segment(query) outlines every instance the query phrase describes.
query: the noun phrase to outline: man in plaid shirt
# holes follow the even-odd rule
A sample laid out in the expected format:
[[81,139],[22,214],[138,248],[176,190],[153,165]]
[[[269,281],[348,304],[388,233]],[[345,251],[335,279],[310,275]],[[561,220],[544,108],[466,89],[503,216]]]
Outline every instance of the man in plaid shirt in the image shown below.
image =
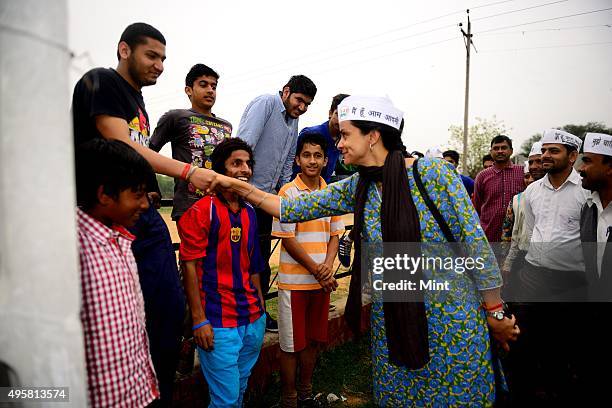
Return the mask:
[[84,335],[89,401],[92,407],[127,406],[146,406],[159,396],[156,377],[149,351],[149,344],[146,329],[144,304],[135,260],[130,247],[134,238],[127,230],[149,206],[146,191],[146,185],[152,169],[145,159],[124,142],[96,139],[82,145],[77,151],[76,159],[77,197],[77,218],[82,297],[81,314]]
[[513,152],[511,139],[503,135],[498,135],[492,139],[490,152],[495,164],[476,175],[473,202],[480,219],[482,226],[489,242],[501,242],[502,226],[507,207],[511,199],[525,188],[523,178],[524,174],[522,166],[514,165],[510,159]]

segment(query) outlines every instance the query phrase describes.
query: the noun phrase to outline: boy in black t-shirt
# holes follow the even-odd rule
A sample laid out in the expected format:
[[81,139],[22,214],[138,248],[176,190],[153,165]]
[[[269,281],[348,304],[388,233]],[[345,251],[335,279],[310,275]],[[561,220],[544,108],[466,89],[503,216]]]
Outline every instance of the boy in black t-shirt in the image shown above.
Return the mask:
[[[211,111],[216,99],[216,92],[219,76],[214,70],[203,64],[196,64],[191,68],[186,77],[185,84],[185,91],[191,103],[191,109],[177,109],[166,112],[160,119],[150,141],[150,148],[158,152],[166,143],[171,142],[173,158],[199,167],[208,169],[212,168],[210,157],[215,146],[225,139],[231,136],[232,126],[229,122],[214,115]],[[174,196],[174,204],[172,214],[172,219],[178,222],[183,213],[205,194],[192,184],[180,179],[175,179]]]
[[[160,155],[148,148],[150,135],[149,121],[141,91],[141,87],[155,84],[158,77],[163,71],[163,62],[165,58],[165,38],[156,28],[144,23],[136,23],[127,27],[120,38],[117,50],[118,64],[117,69],[96,68],[86,73],[75,86],[72,107],[75,147],[93,138],[117,139],[127,143],[143,156],[156,171],[175,177],[189,178],[201,188],[206,188],[214,174]],[[137,237],[131,247],[137,262],[139,278],[143,294],[151,355],[159,383],[161,398],[157,403],[163,406],[170,406],[172,399],[172,388],[178,356],[181,328],[185,306],[185,298],[179,281],[175,255],[167,226],[153,206],[149,206],[130,231]],[[154,191],[157,183],[152,179],[147,190]]]

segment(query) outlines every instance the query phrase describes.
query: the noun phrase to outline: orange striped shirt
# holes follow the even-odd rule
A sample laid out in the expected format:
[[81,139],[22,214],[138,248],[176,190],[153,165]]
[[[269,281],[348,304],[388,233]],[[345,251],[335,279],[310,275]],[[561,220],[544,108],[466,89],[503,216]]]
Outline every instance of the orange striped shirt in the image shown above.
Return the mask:
[[[341,235],[344,231],[344,224],[340,216],[332,216],[299,223],[282,223],[275,217],[272,228],[272,235],[281,238],[295,238],[302,247],[317,264],[323,263],[326,257],[328,244],[331,236]],[[310,290],[321,289],[321,285],[311,273],[290,256],[283,245],[281,245],[280,262],[278,278],[278,287],[287,290]],[[296,178],[282,187],[279,192],[280,197],[294,198],[312,192],[304,183],[299,173]],[[323,178],[320,178],[320,189],[328,187]]]

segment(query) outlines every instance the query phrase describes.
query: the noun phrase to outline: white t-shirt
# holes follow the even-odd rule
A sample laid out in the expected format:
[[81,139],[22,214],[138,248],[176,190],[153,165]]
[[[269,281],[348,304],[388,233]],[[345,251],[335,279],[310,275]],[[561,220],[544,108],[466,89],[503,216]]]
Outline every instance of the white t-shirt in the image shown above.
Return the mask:
[[548,175],[528,186],[523,195],[525,206],[525,227],[530,237],[530,243],[526,261],[535,266],[564,271],[585,271],[580,238],[580,219],[581,209],[591,193],[581,187],[581,176],[573,168],[571,173],[562,185],[555,189],[550,182]]

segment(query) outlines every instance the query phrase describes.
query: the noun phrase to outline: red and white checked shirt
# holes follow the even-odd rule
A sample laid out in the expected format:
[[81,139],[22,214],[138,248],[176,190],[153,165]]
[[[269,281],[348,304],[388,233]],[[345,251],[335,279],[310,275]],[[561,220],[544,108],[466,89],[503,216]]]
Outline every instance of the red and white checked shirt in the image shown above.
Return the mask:
[[159,396],[156,377],[149,352],[149,346],[145,322],[144,302],[139,281],[136,264],[131,248],[134,237],[122,227],[111,229],[77,208],[77,218],[82,295],[81,310],[81,318],[84,334],[89,400],[91,407],[142,407],[147,405]]
[[490,242],[500,242],[501,240],[503,221],[508,205],[514,196],[525,189],[524,180],[524,167],[512,164],[500,170],[494,166],[484,170],[477,175],[475,181],[473,202],[476,210],[480,218],[481,224],[487,237]]

